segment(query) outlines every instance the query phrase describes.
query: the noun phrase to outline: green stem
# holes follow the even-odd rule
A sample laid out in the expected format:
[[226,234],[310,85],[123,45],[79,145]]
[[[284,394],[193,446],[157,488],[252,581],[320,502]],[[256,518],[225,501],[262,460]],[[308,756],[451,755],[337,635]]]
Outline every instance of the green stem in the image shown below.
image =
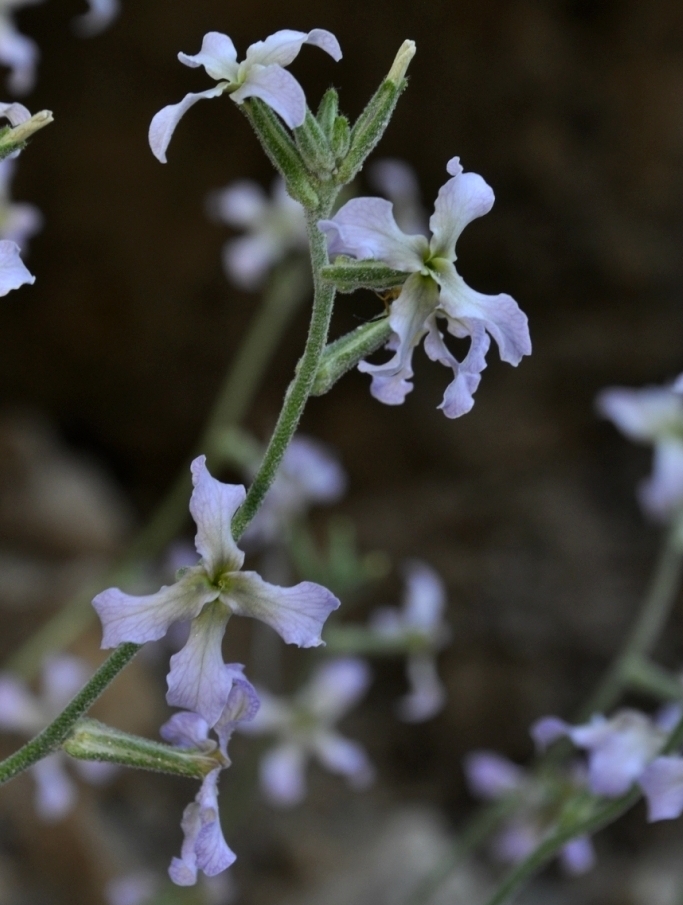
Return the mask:
[[119,646],[98,669],[86,685],[72,700],[57,718],[37,736],[12,755],[0,763],[0,784],[6,782],[58,749],[68,736],[76,722],[83,716],[116,676],[134,657],[142,645],[127,643]]

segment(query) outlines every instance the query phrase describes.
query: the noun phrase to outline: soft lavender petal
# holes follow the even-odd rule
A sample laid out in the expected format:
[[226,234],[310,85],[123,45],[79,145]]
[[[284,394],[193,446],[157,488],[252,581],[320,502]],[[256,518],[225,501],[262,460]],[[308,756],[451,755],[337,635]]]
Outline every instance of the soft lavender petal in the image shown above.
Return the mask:
[[[42,229],[43,223],[43,215],[36,206],[26,203],[13,203],[8,206],[5,218],[0,227],[0,238],[15,242],[20,248],[22,252],[26,252],[28,240]],[[8,157],[1,163],[10,162]]]
[[203,66],[208,75],[215,80],[225,80],[229,82],[234,82],[238,75],[237,53],[232,40],[225,34],[214,32],[209,32],[204,36],[200,52],[195,55],[188,55],[182,52],[178,54],[178,58],[183,64],[193,68]]
[[13,675],[6,673],[0,675],[0,730],[33,734],[43,728],[49,718],[25,684]]
[[17,102],[11,103],[0,103],[0,116],[7,118],[12,126],[16,126],[31,119],[31,113],[25,106]]
[[399,718],[406,722],[416,723],[425,721],[434,717],[443,709],[447,699],[446,691],[438,676],[434,656],[413,656],[408,658],[407,665],[407,673],[411,688],[410,692],[398,702],[397,711]]
[[525,772],[521,767],[495,752],[483,750],[471,752],[464,757],[463,768],[468,786],[472,794],[484,800],[496,800],[519,789],[525,780]]
[[200,100],[218,97],[223,93],[225,86],[221,84],[210,89],[196,93],[189,93],[177,104],[165,106],[154,116],[150,124],[148,138],[151,150],[155,157],[162,163],[167,163],[166,152],[174,131],[180,120],[189,109]]
[[438,407],[449,418],[457,418],[470,411],[474,404],[474,396],[481,379],[481,373],[486,366],[486,355],[490,346],[490,339],[481,321],[463,321],[463,327],[451,321],[448,325],[449,331],[460,337],[469,336],[471,340],[470,347],[462,362],[458,362],[449,352],[436,326],[436,319],[432,319],[424,344],[425,351],[430,358],[452,368],[454,373],[454,378],[445,391],[442,402]]
[[683,506],[683,440],[676,438],[667,438],[656,442],[652,474],[639,485],[638,498],[645,512],[655,519],[665,521]]
[[280,259],[281,251],[273,237],[262,232],[229,240],[224,246],[222,256],[224,270],[229,279],[239,288],[249,291],[254,291],[262,286],[274,264]]
[[234,514],[244,501],[246,494],[244,486],[223,483],[213,478],[206,467],[206,456],[200,456],[191,463],[192,477],[194,488],[190,501],[190,512],[197,526],[195,542],[209,576],[213,579],[217,578],[221,572],[239,570],[244,560],[244,554],[237,546],[233,538],[231,524]]
[[596,399],[596,407],[599,413],[613,422],[616,427],[630,439],[650,442],[668,435],[680,435],[683,418],[683,398],[669,387],[647,387],[642,389],[610,388],[599,393]]
[[548,716],[540,719],[533,723],[530,729],[531,736],[538,750],[542,752],[559,739],[568,735],[572,727],[563,720],[554,716]]
[[264,688],[259,687],[257,691],[260,702],[260,706],[252,720],[239,726],[239,731],[244,734],[257,735],[276,733],[288,726],[292,717],[292,710],[290,704],[273,695]]
[[393,204],[399,199],[416,199],[420,193],[419,184],[415,172],[412,167],[400,159],[388,158],[373,162],[368,169],[368,179],[372,187],[387,197]]
[[671,733],[676,727],[683,717],[683,706],[677,702],[668,702],[661,707],[656,713],[654,717],[654,723],[658,729],[667,734]]
[[211,727],[216,723],[226,705],[233,681],[232,673],[226,671],[222,656],[222,642],[225,629],[230,613],[220,601],[215,601],[205,607],[201,614],[193,620],[188,641],[182,650],[170,658],[170,671],[167,678],[168,688],[166,699],[169,704],[200,714]]
[[255,65],[249,71],[245,80],[236,91],[232,92],[231,99],[240,104],[250,97],[258,97],[274,110],[291,129],[301,126],[305,120],[306,102],[304,91],[298,81],[289,72],[278,65]]
[[0,296],[6,295],[12,290],[16,289],[25,284],[31,284],[35,283],[35,277],[28,270],[21,259],[19,246],[14,241],[2,240],[0,244]]
[[304,43],[312,44],[319,47],[325,51],[337,62],[343,56],[337,40],[333,34],[323,29],[315,29],[308,33],[285,29],[274,33],[265,40],[254,43],[247,50],[245,63],[249,66],[258,64],[266,66],[270,65],[287,66],[297,57]]
[[120,13],[120,0],[88,0],[89,10],[73,20],[73,28],[80,37],[92,37],[104,32]]
[[494,202],[494,193],[481,176],[475,173],[463,173],[458,162],[457,167],[459,172],[443,185],[438,193],[434,211],[429,223],[433,236],[429,246],[432,255],[454,261],[456,257],[455,245],[464,228],[475,219],[484,215],[490,211]]
[[245,229],[254,228],[260,223],[267,210],[269,203],[266,193],[260,185],[253,180],[243,179],[233,183],[223,190],[212,192],[207,199],[207,210],[212,217],[232,227]]
[[7,80],[8,89],[13,94],[23,95],[29,93],[34,86],[36,78],[36,69],[40,53],[36,43],[16,30],[6,18],[0,24],[0,63],[10,69],[10,74]]
[[340,602],[332,593],[320,585],[307,581],[290,588],[283,588],[267,583],[256,572],[239,572],[231,576],[229,586],[222,594],[222,598],[235,614],[259,619],[272,627],[288,643],[296,644],[301,647],[314,647],[323,643],[320,635],[324,622],[332,611],[338,608]]
[[186,711],[175,714],[165,723],[161,727],[159,731],[162,738],[170,744],[183,748],[202,748],[208,740],[209,726],[205,719],[197,713]]
[[260,774],[261,784],[264,794],[271,803],[282,806],[294,806],[303,800],[306,794],[306,785],[304,771],[306,756],[302,748],[294,744],[287,744],[277,746],[266,753],[260,763]]
[[444,612],[446,601],[445,587],[438,573],[430,566],[420,560],[411,560],[406,563],[403,570],[406,586],[404,602],[405,622],[411,627],[429,632],[438,627]]
[[565,845],[561,850],[559,856],[561,864],[565,872],[572,876],[577,876],[587,872],[593,868],[596,862],[595,850],[589,837],[585,836],[580,836]]
[[[242,674],[242,667],[238,664],[231,664],[225,668],[233,671],[232,687],[225,707],[214,728],[219,740],[220,750],[227,759],[227,746],[237,725],[246,722],[252,722],[258,713],[260,705],[260,699],[254,687]],[[233,667],[238,667],[239,671],[235,671]]]
[[364,660],[349,657],[336,659],[326,663],[317,668],[310,681],[299,695],[300,704],[318,719],[330,724],[335,722],[356,705],[365,694],[371,682],[371,670]]
[[676,756],[662,756],[655,759],[647,766],[638,780],[648,804],[648,821],[653,822],[661,820],[676,819],[683,813],[683,758]]
[[297,485],[300,494],[305,496],[305,502],[324,503],[336,502],[345,492],[348,484],[347,477],[334,452],[323,443],[302,435],[297,435],[293,439],[286,451],[281,464],[281,469],[288,479]]
[[313,749],[322,765],[329,771],[346,777],[352,787],[359,790],[367,788],[375,780],[375,770],[362,746],[334,732],[324,732],[317,735],[313,743]]
[[158,877],[151,871],[139,871],[113,879],[105,886],[105,895],[108,905],[147,905],[159,891],[160,882]]
[[43,664],[42,673],[42,692],[46,711],[53,717],[57,716],[66,706],[73,697],[86,683],[92,674],[93,670],[86,662],[77,657],[69,655],[53,655],[46,658]]
[[36,783],[36,793],[35,806],[38,817],[46,822],[55,822],[64,818],[75,806],[77,794],[76,786],[69,777],[64,768],[64,759],[62,753],[55,753],[37,762],[30,768]]
[[111,648],[125,642],[143,643],[156,640],[164,636],[172,623],[196,617],[207,603],[217,598],[219,591],[210,585],[202,568],[191,568],[171,586],[165,587],[155,594],[140,597],[126,594],[117,588],[111,588],[100,593],[93,600],[93,605],[99,615],[103,628],[102,648]]

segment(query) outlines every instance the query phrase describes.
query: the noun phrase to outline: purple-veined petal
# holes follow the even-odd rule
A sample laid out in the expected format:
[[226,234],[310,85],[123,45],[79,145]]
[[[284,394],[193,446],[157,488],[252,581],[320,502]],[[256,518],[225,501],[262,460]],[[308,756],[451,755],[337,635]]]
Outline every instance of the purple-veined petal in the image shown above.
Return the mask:
[[300,746],[293,744],[277,745],[263,756],[260,765],[260,779],[262,788],[266,797],[271,803],[282,806],[294,806],[303,800],[306,794],[306,783],[304,773],[306,754]]
[[316,669],[311,679],[299,695],[298,699],[304,709],[313,714],[316,718],[329,724],[335,722],[356,705],[366,692],[371,682],[371,671],[365,660],[349,657],[336,659],[326,663]]
[[642,389],[610,388],[599,393],[596,399],[596,407],[599,413],[613,422],[616,427],[630,439],[650,442],[668,435],[680,435],[683,419],[683,398],[669,387],[647,387]]
[[646,767],[638,781],[642,789],[648,804],[648,821],[653,822],[661,820],[676,819],[683,813],[683,758],[676,756],[662,756],[655,759]]
[[250,97],[258,97],[274,110],[291,129],[301,126],[305,120],[306,103],[304,91],[293,75],[278,65],[261,66],[257,64],[250,68],[245,80],[236,91],[232,92],[231,99],[240,104]]
[[321,764],[329,771],[346,777],[352,787],[359,790],[365,789],[374,781],[375,771],[365,751],[361,745],[334,732],[326,731],[317,734],[313,742],[313,749]]
[[191,568],[173,584],[152,595],[142,596],[129,595],[116,588],[107,589],[93,598],[93,605],[99,615],[103,628],[102,648],[113,648],[124,642],[143,643],[156,640],[164,636],[172,623],[196,617],[205,605],[218,597],[219,591],[210,585],[203,567]]
[[46,822],[55,822],[64,818],[75,806],[77,794],[76,786],[67,774],[64,768],[64,756],[60,753],[55,753],[35,763],[30,769],[36,782],[36,792],[35,805],[38,816]]
[[271,235],[260,232],[230,240],[224,245],[222,256],[224,270],[229,279],[239,288],[249,291],[255,291],[263,285],[272,267],[281,258],[281,250]]
[[35,283],[35,277],[28,270],[21,259],[19,246],[14,241],[2,240],[0,244],[0,296],[6,295],[12,290],[16,289],[25,284],[31,284]]
[[406,563],[403,570],[406,586],[404,604],[405,621],[409,626],[427,631],[433,630],[439,626],[445,607],[446,602],[445,587],[438,573],[424,562],[417,560],[411,560]]
[[10,74],[7,80],[7,86],[11,93],[21,95],[29,93],[35,85],[36,71],[39,55],[39,49],[35,42],[16,30],[6,17],[0,24],[0,63],[10,69]]
[[169,704],[200,714],[212,727],[219,718],[227,702],[232,685],[233,675],[225,669],[221,651],[224,632],[230,613],[220,601],[214,601],[205,607],[199,616],[193,620],[187,644],[170,659],[170,671],[167,677],[168,688],[166,699]]
[[108,28],[111,23],[117,18],[120,12],[120,0],[88,0],[90,8],[87,12],[76,17],[72,23],[75,32],[82,37],[92,37],[99,34]]
[[442,710],[447,698],[446,691],[438,676],[434,656],[425,655],[408,657],[406,669],[411,688],[410,692],[397,703],[397,711],[399,718],[406,722],[416,723],[425,721],[435,716]]
[[473,751],[466,755],[463,761],[463,768],[468,786],[472,794],[484,800],[496,800],[519,789],[525,780],[525,771],[521,767],[495,752],[483,750]]
[[665,521],[677,510],[683,506],[683,440],[676,438],[665,438],[656,443],[655,448],[652,474],[638,485],[638,498],[645,512],[655,519]]
[[283,588],[267,583],[256,572],[238,572],[230,576],[229,586],[222,594],[222,598],[235,614],[255,618],[269,625],[288,643],[296,644],[300,647],[314,647],[323,643],[320,634],[323,625],[329,614],[339,606],[340,602],[330,591],[315,583],[306,581],[289,588]]
[[174,131],[180,120],[189,109],[200,100],[212,98],[220,96],[225,89],[225,84],[219,84],[213,88],[197,93],[188,93],[180,103],[164,106],[153,118],[150,124],[148,138],[151,150],[155,157],[162,163],[167,163],[166,152]]
[[53,717],[57,716],[75,695],[87,682],[93,671],[87,663],[78,657],[67,655],[54,655],[46,658],[43,664],[42,673],[42,692],[46,711]]
[[243,179],[235,182],[224,189],[212,192],[207,199],[207,211],[211,217],[233,227],[242,229],[255,228],[261,221],[264,216],[269,204],[267,196],[262,187],[253,180]]
[[0,730],[33,734],[39,731],[48,722],[49,718],[25,684],[16,677],[8,673],[0,674]]
[[335,61],[339,61],[342,56],[341,48],[335,36],[330,32],[323,29],[315,29],[307,33],[287,29],[276,32],[263,41],[256,42],[249,47],[246,54],[245,65],[249,67],[258,64],[266,66],[270,65],[287,66],[297,57],[304,43],[317,46],[329,54]]
[[233,538],[231,524],[234,514],[244,501],[246,494],[244,486],[223,483],[213,478],[206,467],[206,456],[199,456],[191,464],[192,477],[194,488],[190,501],[190,512],[197,526],[195,543],[207,572],[212,579],[216,578],[221,572],[239,570],[244,560],[244,554],[237,546]]
[[27,121],[31,118],[31,113],[25,106],[17,102],[10,103],[0,103],[0,116],[7,118],[13,127]]
[[178,54],[178,59],[185,65],[192,68],[203,67],[209,76],[217,81],[222,80],[233,82],[237,79],[238,73],[237,54],[232,40],[225,34],[214,32],[209,32],[204,36],[200,52],[195,55],[189,55],[182,52]]
[[[457,167],[459,171],[443,185],[438,194],[434,211],[429,223],[433,235],[430,244],[431,255],[453,262],[456,258],[455,247],[457,240],[465,227],[475,219],[489,212],[494,204],[494,195],[492,190],[480,175],[471,172],[463,173],[458,162]],[[450,163],[459,159],[455,158]]]
[[[233,672],[233,684],[225,707],[214,728],[219,740],[220,749],[224,757],[228,757],[227,746],[234,731],[238,724],[253,721],[257,714],[260,706],[259,697],[254,687],[242,674],[240,666],[239,672]],[[239,664],[232,664],[225,669],[230,669]]]
[[577,876],[587,872],[594,867],[596,860],[595,850],[589,837],[585,836],[580,836],[568,843],[562,848],[559,854],[561,865],[566,873],[573,876]]
[[330,255],[345,254],[360,259],[374,258],[383,261],[393,268],[410,273],[421,271],[428,246],[426,238],[421,235],[408,236],[401,231],[395,221],[391,202],[379,198],[363,197],[352,199],[344,204],[331,219],[319,221],[318,226],[327,236]]
[[175,714],[165,723],[161,727],[159,731],[162,738],[170,744],[183,748],[202,748],[208,740],[209,726],[205,719],[197,713],[186,711]]

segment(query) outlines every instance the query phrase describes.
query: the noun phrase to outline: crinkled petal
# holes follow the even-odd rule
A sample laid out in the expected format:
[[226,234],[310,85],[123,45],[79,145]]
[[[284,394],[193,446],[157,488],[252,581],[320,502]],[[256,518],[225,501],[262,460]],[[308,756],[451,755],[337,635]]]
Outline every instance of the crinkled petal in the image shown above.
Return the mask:
[[352,787],[358,789],[363,789],[371,785],[375,777],[375,770],[364,749],[361,745],[334,732],[325,731],[317,734],[313,742],[313,749],[322,765],[329,771],[346,777]]
[[233,538],[231,524],[234,514],[244,501],[246,494],[244,486],[223,483],[213,478],[206,467],[206,456],[200,456],[191,463],[192,477],[194,488],[190,501],[190,512],[197,526],[195,544],[210,577],[214,578],[221,572],[239,570],[244,560],[244,554],[237,546]]
[[445,391],[442,402],[438,407],[449,418],[460,417],[470,411],[474,404],[474,396],[481,379],[481,373],[486,366],[486,355],[490,346],[490,340],[482,322],[472,320],[459,323],[449,322],[449,331],[459,335],[463,333],[471,338],[470,347],[462,362],[458,362],[447,348],[434,319],[429,322],[429,330],[424,342],[424,349],[429,358],[451,368],[454,374],[454,378]]
[[417,560],[410,560],[404,566],[403,572],[406,583],[404,606],[405,621],[409,626],[427,631],[431,631],[439,625],[445,609],[446,597],[444,584],[437,572],[424,562]]
[[155,594],[146,596],[129,595],[116,588],[111,588],[100,593],[93,600],[93,605],[99,615],[103,628],[102,648],[111,648],[125,642],[143,643],[156,640],[164,636],[172,623],[196,617],[207,603],[217,598],[219,592],[209,584],[203,567],[191,568],[171,586],[165,587]]
[[306,794],[306,782],[304,772],[306,757],[304,750],[300,746],[293,744],[277,745],[263,756],[260,765],[260,779],[262,788],[266,797],[271,803],[282,806],[294,806],[303,800]]
[[655,759],[646,767],[638,781],[642,789],[648,804],[648,821],[653,822],[661,820],[676,819],[683,813],[683,758],[676,756],[663,756]]
[[475,219],[484,215],[490,211],[494,202],[494,195],[492,190],[480,175],[470,172],[464,173],[457,162],[458,172],[442,186],[438,194],[434,211],[429,224],[433,234],[430,244],[430,250],[433,256],[455,261],[456,257],[455,248],[457,240],[465,227]]
[[638,498],[645,512],[655,519],[665,521],[675,512],[683,506],[683,440],[671,438],[658,441],[655,447],[652,474],[639,485]]
[[208,740],[209,726],[205,719],[197,713],[186,711],[175,714],[165,723],[161,727],[159,731],[162,738],[170,744],[183,748],[202,748]]
[[230,613],[220,601],[215,601],[205,607],[199,616],[193,620],[188,640],[182,650],[170,658],[170,671],[167,677],[168,688],[166,699],[169,704],[198,713],[212,726],[216,723],[226,705],[233,681],[232,673],[226,671],[222,656],[222,640]]
[[174,131],[180,120],[189,109],[200,100],[219,97],[225,89],[225,85],[221,84],[210,89],[196,93],[188,93],[179,104],[168,105],[161,109],[153,118],[150,124],[148,138],[151,150],[155,157],[162,163],[167,163],[166,152]]
[[519,789],[525,778],[525,771],[521,767],[495,752],[483,750],[469,752],[464,759],[463,766],[468,786],[473,795],[485,800],[496,800]]
[[374,258],[383,261],[393,268],[410,273],[421,271],[427,248],[427,239],[421,235],[408,236],[401,231],[395,221],[391,202],[379,198],[363,197],[352,199],[343,205],[333,218],[319,221],[318,226],[327,235],[330,255],[344,254],[360,259]]
[[39,47],[34,41],[17,31],[10,23],[6,17],[0,24],[0,63],[10,69],[10,74],[7,80],[8,89],[13,94],[23,95],[29,93],[35,85],[36,75],[36,69],[39,57]]
[[562,867],[566,873],[573,876],[577,876],[587,872],[594,867],[596,860],[595,850],[589,837],[585,836],[580,836],[565,845],[560,851],[559,856]]
[[118,16],[120,12],[120,0],[88,0],[89,10],[73,20],[73,29],[80,37],[93,37],[106,30],[109,26]]
[[282,256],[282,250],[271,235],[264,233],[256,233],[228,241],[224,246],[222,256],[224,270],[228,278],[239,288],[249,291],[255,291],[262,286],[274,264],[278,262]]
[[93,670],[85,661],[77,657],[69,655],[54,655],[46,658],[43,664],[42,673],[42,690],[46,710],[52,717],[56,716],[62,711],[77,692],[81,690],[92,674]]
[[599,413],[613,422],[616,427],[630,439],[651,442],[669,435],[680,435],[683,428],[683,398],[670,387],[647,387],[642,389],[609,388],[599,393],[596,399],[596,407]]
[[31,284],[35,283],[35,278],[26,267],[20,257],[20,248],[15,242],[3,239],[0,243],[0,296],[6,295],[12,290],[16,289],[25,284]]
[[[31,113],[25,106],[17,102],[11,103],[0,103],[0,116],[7,118],[12,126],[16,126],[31,119]],[[9,158],[4,159],[9,161]]]
[[260,706],[259,697],[254,687],[242,674],[242,667],[238,664],[232,664],[225,667],[233,673],[232,685],[226,705],[214,729],[219,738],[220,749],[224,757],[228,757],[227,746],[234,731],[238,724],[253,721],[257,714]]
[[283,588],[267,583],[256,572],[240,572],[230,576],[230,587],[221,596],[235,614],[255,618],[269,625],[288,643],[296,644],[300,647],[314,647],[323,643],[320,634],[323,625],[329,614],[339,606],[340,602],[330,591],[318,584],[306,581],[289,588]]
[[266,66],[275,64],[281,67],[288,66],[298,55],[304,43],[317,46],[329,54],[335,61],[339,61],[342,56],[341,48],[335,36],[329,31],[322,29],[314,29],[308,33],[285,29],[276,32],[265,40],[254,43],[247,50],[245,63],[247,68],[257,64]]
[[278,65],[255,65],[249,71],[247,77],[237,90],[232,93],[231,98],[240,105],[249,97],[258,97],[274,110],[283,120],[290,129],[303,125],[306,109],[306,99],[302,87],[292,74]]
[[36,699],[23,682],[9,673],[0,674],[0,730],[33,734],[42,729],[48,720],[47,716]]
[[178,58],[183,64],[193,68],[202,66],[210,77],[216,80],[225,80],[229,82],[234,82],[238,75],[237,52],[231,39],[225,34],[214,32],[209,32],[204,36],[200,52],[195,55],[188,55],[182,52],[178,54]]
[[299,695],[299,700],[303,708],[314,715],[320,720],[330,724],[335,722],[356,705],[366,692],[371,682],[371,671],[365,660],[349,657],[336,659],[319,666],[315,671],[311,679]]
[[36,792],[35,805],[38,816],[46,822],[55,822],[65,818],[75,805],[77,796],[76,786],[67,774],[64,768],[64,759],[62,753],[55,753],[37,762],[30,768],[36,782]]
[[407,663],[407,673],[411,689],[409,693],[397,703],[397,711],[399,718],[406,722],[416,723],[425,721],[435,716],[442,710],[447,698],[446,691],[438,676],[434,656],[409,656]]

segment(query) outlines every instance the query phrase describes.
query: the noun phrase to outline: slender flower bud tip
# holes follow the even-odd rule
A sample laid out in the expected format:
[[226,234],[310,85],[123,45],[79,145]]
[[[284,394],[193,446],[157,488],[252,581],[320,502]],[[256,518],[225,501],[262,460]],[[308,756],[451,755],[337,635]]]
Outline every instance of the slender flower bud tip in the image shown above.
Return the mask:
[[416,52],[416,45],[414,41],[406,39],[400,47],[387,77],[387,80],[399,85],[405,77],[408,68]]
[[14,127],[8,135],[16,143],[24,142],[34,134],[49,124],[53,122],[54,118],[51,110],[43,110],[33,115],[26,121]]

